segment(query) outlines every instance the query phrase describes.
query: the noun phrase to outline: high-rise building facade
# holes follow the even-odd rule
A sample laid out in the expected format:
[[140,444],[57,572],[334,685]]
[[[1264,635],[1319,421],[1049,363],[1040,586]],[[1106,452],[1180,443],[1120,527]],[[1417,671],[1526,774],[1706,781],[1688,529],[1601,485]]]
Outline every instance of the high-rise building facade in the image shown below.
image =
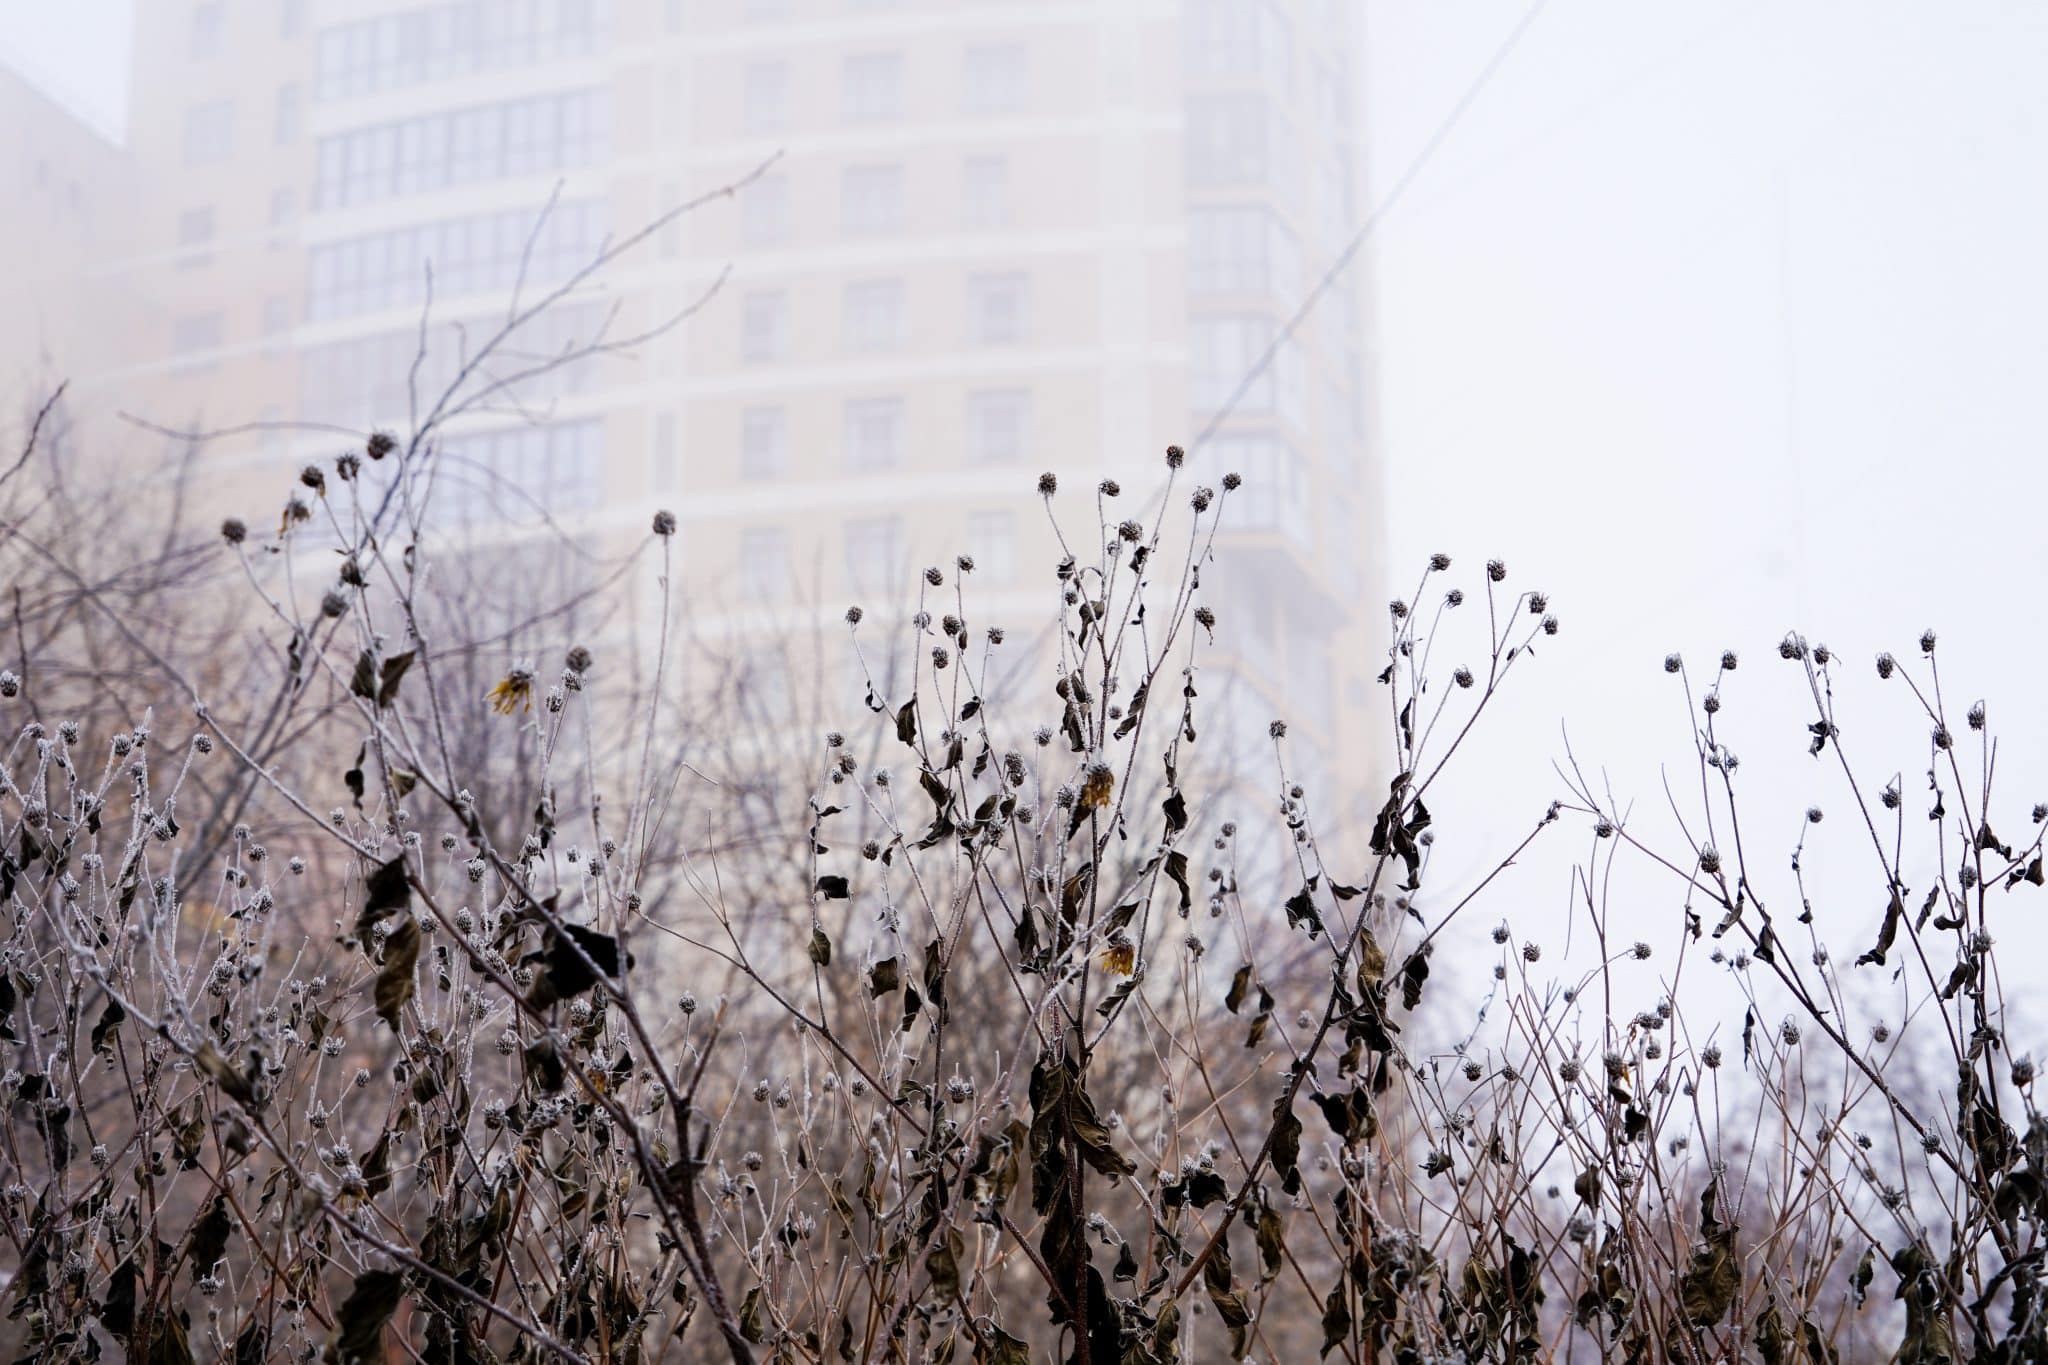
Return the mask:
[[[1114,475],[1137,497],[1155,487],[1162,449],[1223,419],[1189,466],[1202,482],[1241,472],[1219,593],[1248,716],[1285,715],[1342,754],[1375,672],[1354,628],[1380,611],[1363,272],[1354,264],[1291,334],[1283,330],[1361,220],[1360,153],[1353,115],[1361,38],[1345,0],[1134,0],[1016,4],[961,0],[154,0],[138,7],[131,154],[148,203],[123,270],[138,300],[130,353],[101,385],[165,427],[234,429],[206,445],[205,469],[258,520],[299,463],[375,427],[406,433],[466,368],[477,402],[441,434],[443,510],[489,531],[537,512],[594,543],[644,530],[652,507],[676,511],[681,584],[696,616],[736,632],[899,604],[916,567],[972,553],[987,619],[1013,605],[1041,619],[1053,544],[1030,489],[1042,468],[1079,490]],[[671,222],[561,297],[478,364],[514,293],[527,306],[679,204],[745,182]]]

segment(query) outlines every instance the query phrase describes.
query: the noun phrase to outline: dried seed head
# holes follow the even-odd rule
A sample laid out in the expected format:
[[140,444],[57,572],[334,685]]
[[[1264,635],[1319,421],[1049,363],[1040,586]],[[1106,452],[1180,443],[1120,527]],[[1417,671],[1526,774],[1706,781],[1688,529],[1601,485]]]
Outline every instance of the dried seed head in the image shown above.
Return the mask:
[[976,561],[972,555],[963,554],[956,557],[956,568],[959,573],[964,574],[972,573],[976,566]]
[[1818,824],[1823,820],[1823,811],[1817,806],[1811,806],[1806,811],[1805,818],[1809,823]]
[[1170,469],[1177,469],[1181,467],[1184,461],[1185,455],[1183,448],[1176,444],[1167,446],[1165,454],[1166,462]]
[[669,537],[674,535],[677,529],[677,520],[673,512],[662,508],[654,513],[651,524],[653,534],[662,537]]
[[1040,475],[1037,482],[1037,491],[1044,496],[1049,497],[1056,493],[1058,485],[1057,475],[1049,471]]
[[1733,650],[1724,650],[1720,659],[1720,666],[1723,671],[1733,671],[1737,668],[1739,660],[1737,653]]
[[1206,511],[1213,501],[1214,494],[1212,489],[1202,486],[1195,489],[1191,495],[1191,505],[1194,511],[1199,514]]
[[1720,871],[1721,863],[1718,853],[1712,846],[1708,845],[1701,848],[1698,855],[1698,863],[1701,870],[1709,875],[1715,875]]
[[1287,724],[1285,720],[1275,719],[1269,723],[1268,732],[1270,737],[1275,740],[1283,739],[1287,733]]
[[387,432],[381,430],[372,433],[366,444],[366,452],[372,460],[381,460],[392,452],[396,447],[395,438]]
[[1919,639],[1919,645],[1923,653],[1930,654],[1934,651],[1937,638],[1935,633],[1931,628],[1923,631]]
[[924,578],[927,584],[934,587],[941,586],[943,582],[943,576],[941,570],[936,566],[929,566],[924,572]]
[[1488,577],[1491,582],[1498,583],[1504,581],[1507,574],[1506,566],[1501,559],[1489,559],[1486,568]]
[[1453,679],[1456,685],[1461,688],[1471,688],[1474,684],[1474,677],[1470,669],[1462,666],[1454,670]]
[[238,518],[228,517],[221,524],[220,531],[224,541],[230,545],[240,545],[247,539],[247,527],[245,522]]
[[1876,661],[1876,668],[1880,679],[1889,679],[1895,670],[1896,664],[1892,654],[1885,652],[1878,655]]
[[1451,566],[1452,561],[1449,555],[1441,553],[1435,553],[1430,556],[1429,566],[1432,571],[1441,571],[1448,570]]
[[852,605],[847,608],[845,615],[846,622],[850,625],[858,625],[864,616],[863,609],[858,605]]
[[1227,492],[1237,490],[1242,484],[1242,477],[1234,471],[1225,473],[1221,481],[1223,489]]
[[1986,718],[1986,707],[1984,702],[1979,700],[1970,707],[1967,716],[1967,721],[1971,730],[1980,731],[1984,729]]
[[1119,496],[1121,490],[1119,482],[1113,478],[1105,478],[1098,484],[1098,491],[1103,497],[1113,498]]

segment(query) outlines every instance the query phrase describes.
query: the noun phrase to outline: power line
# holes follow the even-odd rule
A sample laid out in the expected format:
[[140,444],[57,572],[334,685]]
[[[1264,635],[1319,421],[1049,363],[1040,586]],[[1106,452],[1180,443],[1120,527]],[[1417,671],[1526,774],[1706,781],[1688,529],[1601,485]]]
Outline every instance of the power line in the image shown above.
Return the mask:
[[1190,444],[1190,451],[1200,450],[1230,416],[1258,380],[1268,371],[1284,345],[1288,342],[1390,211],[1394,208],[1495,76],[1549,1],[1536,0],[1491,56],[1397,181],[1384,200],[1368,216],[1233,391]]

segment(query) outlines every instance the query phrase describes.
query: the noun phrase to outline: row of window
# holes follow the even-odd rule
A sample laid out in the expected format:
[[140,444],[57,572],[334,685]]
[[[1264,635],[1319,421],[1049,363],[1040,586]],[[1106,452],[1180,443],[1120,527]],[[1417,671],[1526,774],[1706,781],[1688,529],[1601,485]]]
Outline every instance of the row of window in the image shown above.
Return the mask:
[[609,0],[454,0],[326,28],[318,36],[315,54],[316,96],[324,100],[364,95],[460,75],[594,53],[602,47],[609,30]]
[[[907,172],[901,163],[849,165],[841,170],[839,192],[839,232],[847,238],[901,233],[906,227]],[[961,167],[962,225],[976,230],[1009,226],[1012,219],[1011,178],[1008,158],[1000,155],[979,155],[966,158]],[[744,244],[763,247],[787,244],[793,238],[797,221],[789,177],[776,175],[755,182],[741,193],[740,231]]]
[[[856,594],[890,593],[906,589],[914,577],[903,516],[890,515],[848,520],[841,533],[846,588]],[[758,602],[783,601],[794,595],[799,580],[789,532],[780,526],[747,527],[740,532],[736,557],[736,586],[741,599]],[[1016,522],[1012,511],[987,511],[967,515],[963,551],[975,557],[975,581],[992,587],[1016,581]]]
[[[422,413],[437,401],[475,350],[496,329],[493,320],[485,317],[458,331],[452,324],[436,328],[427,338],[415,381],[414,360],[421,355],[422,338],[416,326],[304,348],[300,353],[302,417],[354,427],[399,423],[410,410],[415,388]],[[536,403],[588,390],[595,383],[597,357],[587,355],[550,366],[541,358],[581,352],[593,343],[606,323],[609,308],[599,302],[563,304],[530,321],[497,356],[469,377],[464,392],[472,394],[493,383],[523,376],[508,390],[494,395],[500,407],[515,400]]]
[[[1029,59],[1023,42],[970,43],[962,50],[960,112],[986,116],[1023,111],[1029,102]],[[892,121],[904,117],[906,60],[901,51],[853,53],[842,59],[840,81],[840,116],[846,122]],[[755,135],[782,132],[793,126],[798,84],[791,62],[783,58],[750,62],[742,72],[741,115],[744,130]]]
[[555,514],[597,506],[604,486],[604,423],[595,418],[451,437],[440,443],[434,493],[436,510],[466,524],[532,521],[537,510]]
[[531,209],[469,215],[385,231],[312,247],[308,259],[307,317],[314,322],[424,302],[430,266],[435,296],[449,298],[489,291],[510,291],[522,276],[531,287],[560,281],[592,262],[602,248],[609,226],[609,203],[596,198],[557,202],[543,217]]
[[[1005,271],[969,275],[966,284],[965,341],[978,345],[1011,345],[1027,341],[1030,330],[1030,276],[1022,271]],[[843,287],[841,345],[848,351],[888,351],[901,345],[906,338],[905,287],[901,279],[854,281]],[[748,363],[768,363],[790,359],[795,332],[789,292],[780,288],[749,291],[741,301],[741,359]]]
[[331,209],[459,185],[592,165],[609,155],[609,92],[592,89],[544,95],[421,116],[339,133],[319,140],[314,204]]

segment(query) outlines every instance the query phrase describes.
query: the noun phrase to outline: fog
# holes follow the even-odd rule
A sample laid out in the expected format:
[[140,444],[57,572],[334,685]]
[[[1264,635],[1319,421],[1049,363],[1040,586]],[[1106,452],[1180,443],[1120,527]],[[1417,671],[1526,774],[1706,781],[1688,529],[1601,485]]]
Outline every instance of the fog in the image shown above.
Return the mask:
[[[1245,155],[1236,123],[1197,133],[1160,70],[1203,61],[1305,114],[1288,135],[1252,148],[1280,199],[1322,174],[1289,210],[1291,247],[1253,249],[1263,318],[1290,317],[1347,246],[1363,244],[1297,329],[1334,379],[1306,401],[1304,473],[1268,458],[1276,478],[1308,480],[1282,500],[1331,520],[1299,539],[1300,557],[1380,633],[1380,596],[1404,594],[1429,553],[1508,561],[1512,587],[1545,589],[1563,626],[1517,676],[1437,808],[1445,884],[1469,885],[1555,795],[1565,743],[1627,803],[1661,813],[1667,764],[1691,772],[1690,724],[1661,660],[1674,649],[1699,666],[1734,648],[1744,663],[1726,691],[1749,785],[1790,831],[1828,774],[1805,754],[1802,685],[1775,647],[1794,628],[1842,655],[1842,703],[1880,776],[1925,768],[1925,725],[1901,694],[1881,692],[1868,660],[1937,628],[1950,704],[1989,699],[2001,789],[2020,811],[2048,789],[2048,720],[2032,702],[2041,646],[2034,616],[2048,554],[2033,524],[2048,482],[2038,457],[2048,217],[2048,14],[2024,4],[1651,6],[1571,0],[1538,4],[1129,5],[1099,11],[818,4],[702,6],[652,6],[540,7],[597,18],[596,66],[633,67],[632,34],[659,34],[654,71],[684,70],[687,89],[612,108],[613,230],[779,146],[792,180],[862,150],[944,143],[962,105],[914,97],[883,131],[773,129],[648,173],[632,110],[688,106],[661,138],[705,129],[721,51],[773,55],[751,24],[795,23],[805,50],[857,58],[878,45],[973,41],[977,28],[1045,35],[1015,71],[995,46],[980,79],[1023,82],[990,146],[1109,147],[1094,183],[1186,148],[1188,185],[1237,174],[1201,159]],[[1134,402],[1099,404],[1094,383],[1045,389],[1015,469],[932,484],[933,512],[963,526],[1001,489],[1023,498],[1038,466],[1091,472],[1137,464],[1200,428],[1219,397],[1266,367],[1269,331],[1187,333],[1177,253],[1191,251],[1177,168],[1092,226],[1054,211],[960,248],[984,263],[1055,253],[1030,297],[1032,342],[1059,353],[1020,360],[1018,374],[1100,363],[1156,382]],[[155,7],[132,72],[122,5],[5,8],[0,54],[79,115],[110,128],[159,107],[129,97],[132,75],[180,68],[193,23],[275,27],[292,10],[314,44],[347,7],[236,2]],[[1301,652],[1306,626],[1287,644],[1294,696],[1327,692],[1348,716],[1372,714],[1373,645],[1346,643],[1351,658]],[[742,487],[708,498],[695,566],[711,582],[747,573],[738,557],[783,546],[737,533],[762,500]],[[869,256],[804,258],[800,268],[832,282],[956,233],[957,197],[911,191],[904,234]],[[690,269],[741,259],[715,326],[733,334],[776,261],[752,258],[729,214],[688,237]],[[664,365],[710,374],[727,364],[688,332],[606,410],[658,446]],[[861,381],[914,383],[955,340],[879,293],[880,331],[909,326],[903,378],[892,378],[887,336]],[[206,287],[230,315],[255,316],[235,253],[260,251],[258,228],[221,224]],[[439,194],[433,214],[537,208],[552,185],[548,175]],[[787,430],[855,439],[841,389],[824,380],[787,401]],[[317,146],[356,118],[311,90],[293,156],[310,178]],[[1567,851],[1521,869],[1530,914],[1562,913]],[[649,490],[612,472],[574,497],[638,525]],[[251,70],[235,62],[180,71],[191,102],[234,95]],[[243,130],[227,175],[270,182],[280,139]],[[87,390],[130,403],[149,358],[130,354]],[[1085,271],[1063,275],[1053,235],[1087,227]],[[303,275],[291,285],[290,346],[310,341]],[[1136,296],[1115,293],[1118,274],[1174,257]],[[9,413],[57,375],[10,376]],[[212,421],[262,416],[270,402],[245,393],[247,412],[209,401]],[[1081,33],[1093,69],[1068,70],[1057,45]],[[774,496],[836,498],[799,471]],[[1363,441],[1343,435],[1347,383],[1362,411]],[[391,97],[399,108],[434,106],[430,80]],[[317,213],[301,244],[356,224]],[[88,409],[82,431],[117,440],[120,424]],[[1163,41],[1171,61],[1117,64]],[[131,264],[175,246],[128,242]],[[915,418],[908,441],[953,439]],[[799,191],[797,220],[829,210]],[[107,261],[69,265],[103,282]],[[127,136],[130,157],[164,143]]]

